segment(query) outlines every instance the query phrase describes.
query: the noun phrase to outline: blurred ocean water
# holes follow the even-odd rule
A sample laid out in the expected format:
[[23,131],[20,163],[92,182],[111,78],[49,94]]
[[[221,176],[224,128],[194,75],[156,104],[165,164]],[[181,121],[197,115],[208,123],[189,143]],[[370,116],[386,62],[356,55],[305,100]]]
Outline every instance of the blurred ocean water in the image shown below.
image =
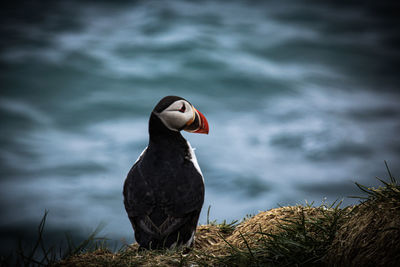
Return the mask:
[[[329,202],[359,193],[352,181],[370,185],[376,184],[374,176],[385,177],[384,159],[388,161],[395,175],[400,173],[400,104],[399,80],[400,52],[395,45],[400,43],[397,34],[398,19],[387,14],[384,6],[337,5],[317,2],[299,1],[290,4],[267,1],[178,1],[96,2],[54,2],[50,1],[13,7],[2,11],[0,54],[1,80],[0,113],[2,126],[0,132],[0,207],[1,212],[0,229],[2,247],[8,246],[17,236],[34,237],[35,228],[45,209],[49,210],[48,229],[54,236],[69,230],[76,235],[85,234],[103,221],[107,224],[104,231],[110,239],[133,241],[133,233],[122,204],[122,185],[128,171],[148,142],[147,125],[150,112],[159,99],[170,94],[182,96],[192,102],[208,119],[211,128],[208,136],[183,133],[196,149],[197,157],[205,177],[206,199],[199,223],[205,223],[207,206],[211,205],[211,219],[239,219],[249,214],[283,205],[314,201],[318,203],[326,197]],[[345,198],[345,204],[355,203],[359,200]]]

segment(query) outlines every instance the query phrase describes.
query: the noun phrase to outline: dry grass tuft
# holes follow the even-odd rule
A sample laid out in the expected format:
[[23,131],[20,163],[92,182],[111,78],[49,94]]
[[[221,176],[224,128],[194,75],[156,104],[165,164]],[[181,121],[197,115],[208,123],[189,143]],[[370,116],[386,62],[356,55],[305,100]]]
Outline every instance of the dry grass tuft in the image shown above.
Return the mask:
[[57,264],[59,266],[71,267],[75,266],[80,267],[88,267],[103,266],[109,264],[111,265],[115,256],[112,252],[106,249],[99,249],[90,253],[86,253],[73,256],[67,259],[62,261]]
[[353,215],[339,230],[327,254],[327,261],[330,265],[335,266],[400,266],[400,187],[390,173],[391,183],[387,183],[381,180],[385,187],[376,188],[369,188],[359,185],[360,189],[368,193],[368,199],[358,206]]
[[221,228],[216,225],[202,225],[197,227],[197,231],[196,231],[194,248],[197,250],[206,250],[211,248],[217,245],[222,242],[223,242],[223,237],[227,236],[226,235],[226,234],[221,233]]
[[242,248],[246,248],[244,237],[250,246],[256,245],[261,239],[265,238],[265,234],[276,234],[282,230],[280,226],[285,220],[299,217],[303,211],[306,218],[321,216],[318,208],[311,207],[293,206],[288,206],[269,210],[269,211],[260,212],[260,213],[241,224],[236,228],[232,235],[227,238],[227,241],[234,246]]

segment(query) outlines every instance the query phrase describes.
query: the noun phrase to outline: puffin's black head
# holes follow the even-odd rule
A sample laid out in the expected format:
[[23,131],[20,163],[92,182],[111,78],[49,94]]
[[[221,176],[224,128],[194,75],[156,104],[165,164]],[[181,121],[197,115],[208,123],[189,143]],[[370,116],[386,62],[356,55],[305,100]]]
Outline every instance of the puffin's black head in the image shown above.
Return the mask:
[[208,134],[209,130],[208,122],[202,113],[195,109],[193,105],[182,97],[174,96],[167,96],[162,99],[158,103],[153,110],[152,114],[159,118],[165,127],[173,131],[178,131],[184,130],[190,132],[197,133],[201,133]]

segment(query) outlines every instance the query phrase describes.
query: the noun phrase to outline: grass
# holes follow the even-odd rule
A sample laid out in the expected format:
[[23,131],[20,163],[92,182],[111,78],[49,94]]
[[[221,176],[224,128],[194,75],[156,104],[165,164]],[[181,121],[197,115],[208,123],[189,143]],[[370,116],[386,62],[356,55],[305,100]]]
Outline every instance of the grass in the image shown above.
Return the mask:
[[400,188],[398,182],[392,174],[385,160],[385,164],[389,177],[390,181],[387,182],[377,177],[376,178],[381,182],[383,186],[376,188],[370,188],[362,185],[356,182],[357,187],[362,191],[366,193],[367,197],[359,197],[361,196],[355,197],[366,200],[365,203],[371,204],[382,203],[390,204],[394,204],[394,209],[400,209],[400,205],[398,205],[400,202]]
[[[178,249],[158,251],[137,251],[137,245],[125,246],[113,252],[108,249],[108,239],[97,237],[102,227],[97,228],[87,239],[76,245],[72,242],[71,238],[66,237],[67,243],[66,249],[56,246],[47,247],[43,240],[45,224],[48,213],[45,213],[38,227],[38,241],[30,248],[20,245],[15,256],[1,259],[1,266],[109,266],[274,266],[345,266],[357,260],[357,266],[373,264],[377,265],[392,266],[396,261],[400,261],[400,246],[396,240],[400,240],[400,187],[385,162],[389,177],[388,181],[377,178],[383,185],[378,188],[370,188],[356,183],[356,186],[367,196],[359,197],[362,201],[359,205],[341,208],[341,201],[329,205],[325,203],[315,207],[314,203],[274,209],[247,217],[240,221],[236,220],[229,223],[225,220],[220,223],[209,220],[210,206],[207,213],[207,225],[199,226],[197,230],[195,247],[188,253]],[[365,242],[371,247],[364,247]]]
[[217,256],[212,259],[212,265],[229,266],[322,266],[324,262],[324,258],[328,249],[334,238],[337,231],[346,219],[351,211],[349,208],[341,209],[340,204],[327,206],[324,204],[318,207],[306,207],[298,206],[299,210],[295,216],[282,220],[277,224],[275,233],[265,231],[259,224],[259,230],[256,232],[257,236],[250,236],[246,233],[238,232],[238,238],[242,239],[244,246],[240,246],[231,243],[226,239],[224,240],[231,250],[224,256]]
[[11,254],[5,257],[4,256],[0,258],[0,266],[49,266],[54,264],[60,260],[84,253],[88,253],[102,249],[106,249],[109,247],[108,240],[102,237],[98,237],[99,232],[102,230],[103,226],[101,224],[84,240],[77,244],[75,244],[70,235],[66,232],[65,237],[66,245],[63,244],[47,246],[45,243],[44,234],[45,226],[48,214],[46,209],[37,229],[37,240],[33,245],[25,244],[20,240],[14,254]]
[[400,186],[397,181],[391,173],[385,161],[389,177],[388,182],[378,178],[377,179],[383,184],[377,188],[371,188],[355,183],[359,188],[368,195],[362,198],[363,202],[355,207],[354,213],[338,232],[327,254],[327,262],[332,265],[338,266],[342,266],[349,262],[354,266],[399,266],[400,260],[400,226]]

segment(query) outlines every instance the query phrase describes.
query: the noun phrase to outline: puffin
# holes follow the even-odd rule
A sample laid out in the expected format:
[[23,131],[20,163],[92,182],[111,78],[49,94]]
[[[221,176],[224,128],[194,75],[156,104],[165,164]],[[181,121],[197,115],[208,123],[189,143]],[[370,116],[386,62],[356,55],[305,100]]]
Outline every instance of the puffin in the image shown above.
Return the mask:
[[203,175],[198,163],[193,149],[190,144],[181,134],[182,130],[193,133],[208,134],[209,130],[208,122],[204,115],[199,111],[187,100],[178,96],[166,96],[160,100],[151,112],[148,129],[149,135],[149,144],[140,155],[127,175],[123,188],[124,205],[135,234],[135,239],[139,246],[139,250],[144,249],[156,250],[161,249],[170,249],[181,247],[190,249],[193,245],[198,220],[203,205],[205,192]]

